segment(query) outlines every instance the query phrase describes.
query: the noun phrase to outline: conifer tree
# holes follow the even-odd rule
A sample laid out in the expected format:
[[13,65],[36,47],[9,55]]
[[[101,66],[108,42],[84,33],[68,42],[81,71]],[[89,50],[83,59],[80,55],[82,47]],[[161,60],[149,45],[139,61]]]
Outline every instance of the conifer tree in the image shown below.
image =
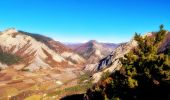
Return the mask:
[[170,100],[170,91],[169,93],[170,87],[170,57],[167,53],[163,53],[159,52],[159,48],[161,44],[166,37],[166,33],[167,31],[163,29],[163,25],[161,25],[159,31],[157,32],[152,34],[152,36],[146,36],[144,37],[139,34],[135,33],[134,39],[137,41],[138,45],[136,48],[124,56],[126,58],[121,58],[122,66],[121,70],[117,71],[110,76],[109,79],[111,81],[107,81],[104,85],[101,82],[97,89],[95,88],[92,89],[91,95],[95,94],[99,92],[99,91],[96,90],[100,90],[100,96],[103,94],[103,98],[107,98],[113,100],[118,100],[116,99],[125,100]]

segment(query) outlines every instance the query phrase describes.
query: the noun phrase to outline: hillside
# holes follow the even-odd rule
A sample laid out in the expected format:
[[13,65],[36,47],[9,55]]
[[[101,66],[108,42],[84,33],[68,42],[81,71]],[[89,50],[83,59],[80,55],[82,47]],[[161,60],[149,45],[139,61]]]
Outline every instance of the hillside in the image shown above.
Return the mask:
[[114,49],[119,45],[108,43],[109,44],[105,43],[100,43],[94,40],[89,40],[91,41],[81,44],[78,45],[77,43],[74,47],[74,45],[70,45],[70,47],[74,48],[73,50],[77,53],[84,57],[87,61],[88,64],[93,64],[97,62],[101,59],[108,55],[109,54],[113,51],[114,51]]
[[75,53],[65,46],[59,42],[55,41],[52,39],[41,35],[28,33],[22,31],[18,31],[14,29],[8,29],[8,30],[1,32],[0,38],[0,42],[1,52],[5,52],[6,53],[15,55],[24,59],[19,63],[23,65],[22,68],[32,70],[34,70],[42,68],[62,67],[73,66],[77,66],[74,64],[80,64],[85,62],[85,61],[82,57]]
[[[85,62],[84,58],[79,55],[61,43],[42,35],[19,31],[13,28],[0,32],[0,89],[0,100],[12,99],[13,100],[22,100],[30,96],[35,95],[37,94],[42,96],[43,94],[51,92],[49,91],[54,91],[56,89],[62,88],[62,86],[66,86],[68,87],[73,85],[73,86],[78,84],[77,82],[78,78],[82,75],[82,71],[83,65]],[[70,83],[70,85],[66,84]]]
[[[82,45],[86,43],[64,43],[65,45],[73,50],[75,50]],[[104,46],[104,47],[109,48],[116,49],[114,48],[118,47],[119,43],[108,43],[98,42]],[[91,40],[88,42],[92,41],[94,41],[96,40]],[[98,41],[96,41],[96,42],[97,42]]]
[[51,49],[55,51],[55,52],[59,54],[66,59],[75,64],[83,64],[85,63],[85,59],[73,51],[72,49],[58,41],[53,40],[53,39],[39,34],[35,34],[22,31],[18,31],[20,32],[27,35],[32,37],[36,39],[38,41],[40,41],[46,45]]
[[169,100],[170,98],[169,90],[170,88],[170,62],[169,51],[169,47],[167,47],[169,44],[169,35],[170,35],[167,31],[163,29],[163,26],[160,26],[160,30],[157,32],[153,32],[144,36],[138,35],[140,34],[135,34],[134,40],[136,41],[138,45],[129,52],[130,53],[125,54],[123,58],[120,58],[121,66],[120,70],[114,71],[114,73],[106,72],[101,76],[100,81],[95,86],[88,90],[84,99],[87,100],[119,100]]

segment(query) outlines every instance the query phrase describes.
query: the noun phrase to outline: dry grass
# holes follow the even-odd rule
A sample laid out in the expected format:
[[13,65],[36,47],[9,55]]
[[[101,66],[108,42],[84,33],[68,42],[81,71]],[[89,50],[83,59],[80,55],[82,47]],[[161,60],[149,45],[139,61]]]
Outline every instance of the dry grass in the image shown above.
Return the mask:
[[41,100],[41,95],[33,95],[31,96],[24,99],[25,100]]

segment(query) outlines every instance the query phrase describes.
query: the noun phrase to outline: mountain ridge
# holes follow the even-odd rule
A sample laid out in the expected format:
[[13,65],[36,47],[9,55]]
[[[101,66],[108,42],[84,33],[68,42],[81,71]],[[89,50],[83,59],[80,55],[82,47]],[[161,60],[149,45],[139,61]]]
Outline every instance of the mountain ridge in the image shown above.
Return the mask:
[[91,40],[85,43],[77,44],[73,45],[75,44],[71,44],[67,45],[67,46],[72,48],[73,50],[74,51],[84,57],[87,61],[87,63],[92,64],[98,61],[103,58],[107,55],[113,51],[114,51],[114,50],[118,45],[119,44],[109,43],[110,44],[105,43],[101,43],[95,40]]
[[[59,42],[57,42],[50,38],[40,35],[28,33],[21,31],[17,31],[17,30],[13,28],[9,29],[8,29],[0,33],[0,41],[1,41],[0,45],[3,52],[13,53],[14,54],[20,56],[25,59],[26,63],[24,62],[20,62],[25,64],[24,65],[23,67],[27,66],[30,70],[40,69],[37,67],[47,68],[47,67],[49,68],[57,66],[77,66],[74,64],[79,63],[83,63],[85,62],[83,58],[71,51],[72,50],[68,48],[63,45]],[[73,56],[71,55],[78,57],[75,59],[74,57],[70,57],[70,55]],[[66,55],[62,54],[64,53],[68,54]],[[38,40],[40,41],[37,41]],[[27,58],[29,59],[26,59]]]

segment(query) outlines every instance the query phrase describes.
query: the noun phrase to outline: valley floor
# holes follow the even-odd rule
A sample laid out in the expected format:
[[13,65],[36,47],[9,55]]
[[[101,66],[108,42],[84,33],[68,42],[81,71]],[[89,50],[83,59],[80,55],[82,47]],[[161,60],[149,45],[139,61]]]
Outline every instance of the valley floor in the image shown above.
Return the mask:
[[50,100],[53,99],[55,100],[67,95],[70,94],[69,91],[65,91],[65,94],[58,93],[66,89],[74,89],[74,87],[78,85],[78,76],[81,76],[83,72],[79,71],[81,70],[77,68],[68,68],[70,67],[62,69],[55,68],[52,70],[43,70],[36,72],[18,71],[15,70],[11,68],[0,71],[0,100],[32,100],[33,97],[35,99],[33,100],[38,100],[42,99],[47,100],[50,98]]

